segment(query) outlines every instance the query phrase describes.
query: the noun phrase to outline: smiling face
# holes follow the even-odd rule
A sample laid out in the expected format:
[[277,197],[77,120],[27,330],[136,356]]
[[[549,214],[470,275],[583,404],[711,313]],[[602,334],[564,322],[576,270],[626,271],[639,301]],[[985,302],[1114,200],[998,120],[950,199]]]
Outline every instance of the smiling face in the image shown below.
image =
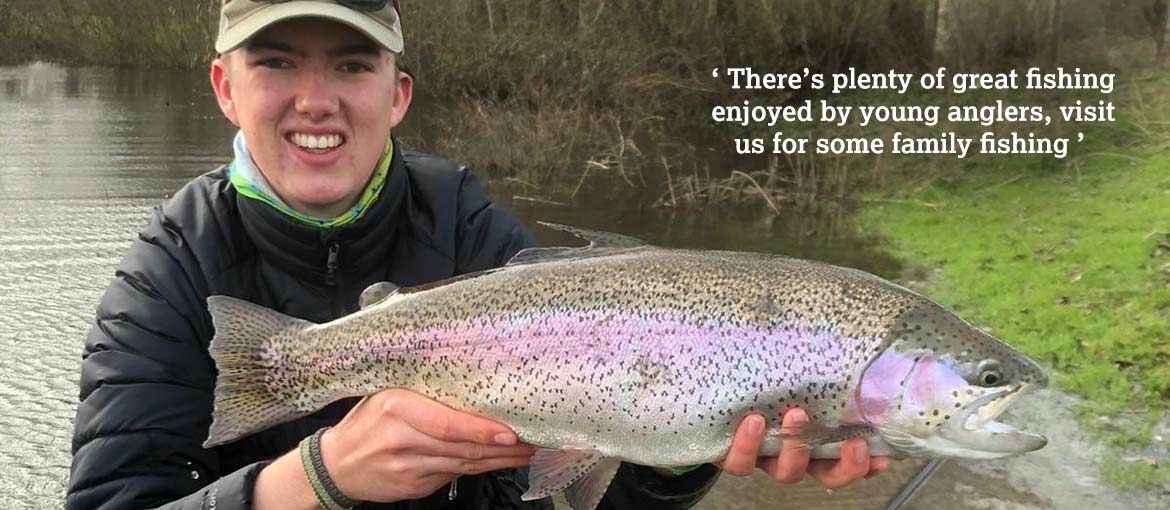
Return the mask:
[[221,108],[227,118],[242,130],[255,164],[278,196],[292,208],[315,217],[332,218],[345,212],[356,202],[373,172],[387,142],[391,130],[401,122],[409,106],[412,92],[411,77],[397,70],[393,56],[365,36],[343,24],[322,19],[305,18],[279,22],[256,35],[241,48],[211,63],[211,81]]

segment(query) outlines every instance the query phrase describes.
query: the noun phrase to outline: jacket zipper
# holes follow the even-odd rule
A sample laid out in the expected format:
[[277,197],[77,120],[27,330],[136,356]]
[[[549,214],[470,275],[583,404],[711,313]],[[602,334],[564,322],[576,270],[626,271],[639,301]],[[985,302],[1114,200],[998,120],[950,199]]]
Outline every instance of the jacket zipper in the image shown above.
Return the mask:
[[336,275],[338,268],[338,259],[340,248],[339,242],[335,240],[330,240],[328,248],[328,255],[326,265],[326,285],[331,287],[336,285]]
[[333,231],[327,231],[322,234],[321,242],[327,247],[327,256],[325,266],[325,287],[331,290],[334,295],[331,304],[332,314],[335,318],[344,315],[349,312],[342,295],[344,287],[340,281],[342,277],[340,270],[340,255],[341,245],[338,232]]

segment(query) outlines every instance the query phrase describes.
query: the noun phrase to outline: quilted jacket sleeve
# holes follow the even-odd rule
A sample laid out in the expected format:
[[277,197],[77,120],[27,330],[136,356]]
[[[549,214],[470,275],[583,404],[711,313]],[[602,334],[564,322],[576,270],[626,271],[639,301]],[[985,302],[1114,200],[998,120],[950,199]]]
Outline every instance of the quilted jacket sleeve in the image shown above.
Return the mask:
[[217,454],[200,446],[210,424],[215,368],[205,348],[213,331],[202,302],[206,289],[195,256],[187,250],[178,228],[169,224],[157,208],[149,225],[130,248],[101,300],[94,323],[85,344],[80,381],[80,400],[72,442],[73,460],[65,508],[90,510],[157,507],[180,509],[215,508],[221,510],[250,508],[251,485],[261,466],[255,463],[232,473],[220,473]]
[[473,272],[502,266],[521,249],[536,246],[536,241],[522,222],[506,210],[495,205],[486,197],[474,175],[465,169],[461,171],[462,178],[458,194],[458,201],[455,260],[457,273]]

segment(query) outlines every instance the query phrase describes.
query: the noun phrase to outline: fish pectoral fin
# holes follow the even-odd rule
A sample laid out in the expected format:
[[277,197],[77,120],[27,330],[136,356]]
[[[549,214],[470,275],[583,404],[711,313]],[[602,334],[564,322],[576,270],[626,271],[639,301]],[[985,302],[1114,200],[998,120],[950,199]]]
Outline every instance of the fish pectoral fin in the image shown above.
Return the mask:
[[581,449],[569,449],[561,450],[540,448],[534,455],[529,471],[529,490],[522,495],[522,499],[526,501],[544,498],[563,490],[575,510],[592,510],[600,500],[620,465],[620,461],[613,459],[604,459],[597,450]]
[[397,293],[400,287],[390,282],[385,281],[372,284],[368,287],[360,294],[359,301],[359,307],[363,309],[383,301]]
[[[876,433],[864,438],[867,442],[868,446],[868,452],[870,456],[883,456],[895,458],[900,458],[906,456],[886,442],[880,434]],[[809,447],[811,451],[810,456],[813,459],[841,459],[840,450],[845,442],[832,442]]]
[[837,427],[828,427],[812,423],[803,426],[798,434],[790,434],[780,431],[778,435],[782,441],[797,440],[805,443],[805,447],[811,449],[819,445],[842,442],[856,437],[866,437],[874,433],[875,429],[868,425],[848,425]]

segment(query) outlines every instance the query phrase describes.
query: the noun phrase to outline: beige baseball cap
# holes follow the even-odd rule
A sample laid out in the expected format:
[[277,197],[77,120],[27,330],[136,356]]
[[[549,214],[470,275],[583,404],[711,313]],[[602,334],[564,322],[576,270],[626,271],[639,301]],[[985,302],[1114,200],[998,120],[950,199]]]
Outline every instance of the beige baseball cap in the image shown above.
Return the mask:
[[304,17],[320,17],[343,23],[361,32],[391,52],[403,53],[403,40],[396,0],[271,0],[263,1],[241,0],[223,0],[220,19],[219,31],[215,45],[216,51],[221,54],[226,53],[239,47],[247,40],[272,24],[288,19]]

